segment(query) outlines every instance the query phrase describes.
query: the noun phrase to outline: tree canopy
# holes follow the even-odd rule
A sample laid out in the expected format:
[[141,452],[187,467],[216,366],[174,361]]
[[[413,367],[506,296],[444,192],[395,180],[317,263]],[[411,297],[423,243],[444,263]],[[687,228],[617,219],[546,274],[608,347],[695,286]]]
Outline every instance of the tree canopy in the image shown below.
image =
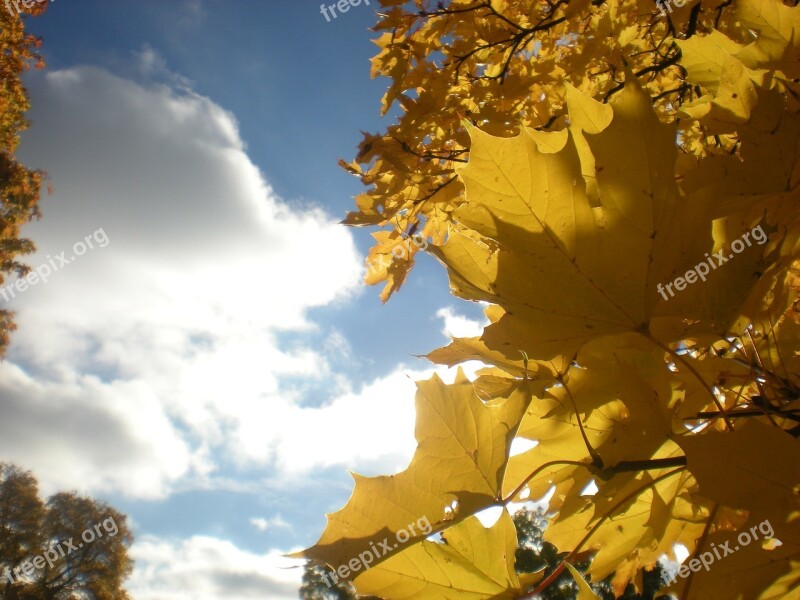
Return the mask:
[[[0,10],[0,285],[11,275],[25,276],[31,268],[20,261],[20,256],[34,252],[35,247],[32,241],[20,236],[21,228],[32,219],[40,215],[38,205],[44,175],[42,171],[27,167],[18,161],[15,154],[19,141],[20,133],[26,129],[28,124],[24,116],[29,108],[29,99],[21,80],[21,75],[33,65],[41,69],[45,64],[38,51],[42,41],[25,31],[23,17],[10,9],[7,2]],[[0,308],[0,355],[9,343],[9,335],[14,329],[13,314],[5,308]],[[37,2],[27,10],[30,15],[41,14],[46,8],[46,3]]]
[[[683,598],[798,598],[800,578],[800,311],[798,306],[800,242],[800,7],[777,0],[732,0],[661,4],[626,0],[494,0],[442,2],[383,0],[372,74],[391,78],[382,110],[397,106],[397,120],[381,134],[366,134],[354,161],[342,165],[368,185],[345,223],[378,228],[368,262],[386,255],[386,267],[368,272],[367,283],[384,282],[383,300],[399,288],[413,264],[414,252],[392,255],[392,248],[414,233],[432,240],[427,250],[446,268],[454,295],[485,304],[489,324],[477,338],[457,339],[427,357],[450,367],[475,358],[486,365],[472,381],[462,373],[449,385],[436,376],[417,383],[417,450],[406,470],[393,476],[355,477],[354,495],[329,521],[317,544],[299,554],[338,568],[372,551],[370,568],[344,569],[360,593],[389,598],[532,598],[568,570],[579,584],[579,598],[595,597],[572,564],[590,554],[589,579],[610,579],[617,596],[632,582],[637,589],[661,556],[674,559],[678,543],[691,554],[668,590]],[[507,511],[487,530],[474,515],[487,508],[545,496],[552,519],[543,537],[564,555],[553,573],[517,573],[512,559],[520,541]],[[424,516],[434,531],[411,534],[404,528]],[[515,439],[529,449],[512,452]]]
[[122,584],[132,571],[133,562],[127,554],[133,540],[126,517],[105,503],[70,492],[56,493],[44,501],[39,496],[37,482],[31,474],[7,463],[0,463],[0,600],[70,600],[77,597],[95,600],[127,600],[129,597]]

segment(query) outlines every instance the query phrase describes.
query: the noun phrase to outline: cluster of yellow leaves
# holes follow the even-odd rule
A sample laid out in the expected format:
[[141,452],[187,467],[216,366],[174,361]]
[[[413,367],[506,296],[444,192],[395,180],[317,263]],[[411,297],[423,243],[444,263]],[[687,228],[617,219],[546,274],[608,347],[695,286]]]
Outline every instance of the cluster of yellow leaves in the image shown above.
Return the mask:
[[[565,553],[563,568],[581,552],[594,554],[588,573],[594,581],[609,576],[618,595],[679,543],[695,557],[765,519],[773,526],[777,540],[760,540],[675,583],[671,590],[681,598],[771,599],[800,597],[800,339],[797,267],[800,261],[800,11],[774,0],[737,0],[729,17],[739,36],[717,29],[673,41],[692,96],[670,108],[679,118],[666,118],[651,86],[641,84],[636,65],[621,67],[625,85],[604,104],[594,98],[616,81],[558,73],[568,55],[549,66],[562,81],[547,88],[548,102],[559,102],[559,117],[549,128],[523,126],[511,137],[502,121],[495,129],[465,124],[469,161],[455,170],[465,196],[449,199],[441,220],[427,213],[425,224],[448,241],[430,250],[447,268],[453,293],[464,299],[488,302],[488,324],[480,338],[458,339],[428,357],[447,366],[476,358],[487,365],[473,382],[460,374],[451,386],[436,377],[418,384],[416,437],[419,446],[408,468],[395,476],[356,478],[354,493],[344,508],[330,516],[320,541],[301,555],[339,566],[424,515],[441,539],[417,535],[353,580],[359,593],[391,598],[527,598],[554,579],[513,572],[514,533],[507,512],[491,528],[483,528],[473,515],[485,509],[547,496],[552,519],[544,537]],[[626,44],[643,43],[630,6],[615,3],[592,6]],[[729,258],[700,280],[667,299],[658,290],[713,254]],[[510,1],[483,3],[487,23],[496,11],[529,28],[541,15]],[[732,243],[759,226],[769,239],[729,254]],[[456,30],[477,27],[450,14],[427,22],[442,37],[446,21]],[[533,70],[559,49],[526,59]],[[490,44],[500,34],[488,27],[478,30]],[[699,9],[686,18],[699,31],[702,13]],[[403,85],[389,91],[385,103],[402,97]],[[511,453],[514,440],[527,440],[528,450]],[[493,111],[502,102],[487,99],[482,110]],[[592,592],[579,580],[582,598]],[[573,9],[560,1],[552,11]],[[418,79],[435,87],[439,78]],[[409,223],[410,212],[394,212]]]
[[[381,0],[385,11],[376,27],[379,51],[372,61],[372,76],[389,76],[392,82],[382,101],[384,115],[394,108],[399,114],[396,122],[381,133],[365,134],[354,161],[341,164],[369,188],[356,198],[357,209],[343,221],[351,225],[386,227],[388,233],[377,240],[367,262],[389,253],[402,232],[420,232],[435,244],[443,244],[453,220],[452,213],[464,199],[464,188],[453,167],[467,160],[471,142],[462,121],[464,116],[490,134],[504,136],[516,134],[522,126],[543,130],[563,129],[567,119],[564,80],[592,98],[606,101],[622,89],[625,65],[638,76],[662,115],[672,115],[685,102],[695,101],[701,92],[682,77],[680,40],[716,30],[731,35],[734,43],[746,43],[748,35],[727,0],[691,1],[663,16],[652,0],[559,0],[545,3],[522,0],[453,0],[444,4],[428,0],[414,0],[414,9],[406,10],[407,0]],[[694,155],[730,151],[736,136],[708,137],[702,126],[695,124],[682,134],[681,145]],[[368,284],[386,283],[380,297],[385,301],[403,284],[414,260],[396,259],[368,277]]]
[[[38,204],[43,176],[41,171],[31,170],[17,161],[15,151],[19,141],[19,134],[28,126],[23,114],[29,109],[27,93],[21,82],[21,75],[33,61],[37,68],[45,66],[38,52],[41,40],[25,32],[22,19],[3,5],[0,10],[0,114],[0,285],[9,273],[15,273],[20,276],[27,274],[29,268],[17,260],[20,255],[31,253],[34,249],[32,241],[19,237],[22,226],[33,218],[39,216]],[[0,354],[9,342],[9,334],[14,328],[12,312],[0,308]],[[39,14],[45,10],[45,4],[37,3],[30,9],[32,14]]]

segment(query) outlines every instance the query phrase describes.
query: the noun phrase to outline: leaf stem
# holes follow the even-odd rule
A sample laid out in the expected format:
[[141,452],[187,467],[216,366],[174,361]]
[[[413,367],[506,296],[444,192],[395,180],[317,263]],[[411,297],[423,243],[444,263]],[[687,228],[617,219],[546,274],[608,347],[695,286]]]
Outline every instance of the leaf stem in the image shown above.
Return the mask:
[[594,466],[599,469],[603,469],[603,462],[600,456],[592,446],[585,432],[577,406],[577,404],[566,382],[565,382],[561,373],[558,373],[558,381],[563,387],[571,403],[577,419],[579,430],[591,458]]
[[658,459],[621,461],[612,467],[604,470],[604,472],[610,471],[614,474],[624,472],[632,472],[656,469],[662,469],[670,467],[683,467],[687,466],[687,460],[685,456],[677,456]]

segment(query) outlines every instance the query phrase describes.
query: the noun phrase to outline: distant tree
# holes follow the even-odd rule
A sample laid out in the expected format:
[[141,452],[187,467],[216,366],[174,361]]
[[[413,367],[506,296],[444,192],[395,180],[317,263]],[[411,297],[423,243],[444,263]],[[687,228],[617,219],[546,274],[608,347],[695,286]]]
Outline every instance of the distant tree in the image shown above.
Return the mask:
[[[560,564],[558,548],[543,539],[543,533],[547,523],[547,519],[543,512],[530,510],[518,510],[513,517],[514,523],[517,530],[518,546],[515,557],[515,568],[518,573],[527,572],[537,572],[543,568],[546,577]],[[571,600],[576,597],[577,587],[573,578],[568,572],[563,572],[555,582],[546,588],[541,596],[543,600]],[[575,563],[576,568],[583,573],[590,563]]]
[[[23,277],[30,271],[29,267],[18,260],[19,256],[33,252],[35,248],[31,241],[20,237],[20,229],[33,218],[40,216],[38,205],[40,190],[44,175],[42,171],[30,169],[18,161],[15,155],[20,133],[29,126],[23,114],[30,108],[28,95],[21,81],[21,75],[33,65],[41,69],[45,64],[38,51],[42,41],[38,38],[25,32],[24,19],[7,1],[4,6],[0,6],[0,285],[11,272]],[[0,355],[8,345],[10,332],[14,330],[13,313],[0,307]],[[46,2],[35,2],[32,7],[25,9],[29,15],[41,14],[46,9]]]
[[347,581],[336,582],[331,576],[333,572],[331,568],[326,565],[309,561],[305,566],[300,593],[300,598],[304,600],[353,600],[357,597],[353,588]]
[[45,510],[44,502],[39,498],[37,482],[31,474],[6,463],[0,463],[0,587],[4,598],[12,598],[12,582],[8,579],[7,574],[17,568],[28,558],[35,554],[41,546],[41,531]]
[[133,537],[127,526],[126,517],[105,503],[72,493],[57,493],[44,502],[39,498],[37,482],[31,474],[6,463],[0,463],[0,600],[128,600],[129,596],[122,586],[132,569],[133,561],[127,556]]

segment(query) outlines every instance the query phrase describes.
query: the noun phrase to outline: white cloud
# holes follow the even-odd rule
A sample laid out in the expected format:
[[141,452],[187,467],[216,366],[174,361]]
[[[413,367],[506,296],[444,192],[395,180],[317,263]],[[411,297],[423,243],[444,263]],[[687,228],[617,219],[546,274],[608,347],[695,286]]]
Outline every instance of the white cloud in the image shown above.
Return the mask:
[[[315,468],[340,465],[362,471],[394,471],[404,468],[414,451],[414,379],[428,378],[434,369],[405,373],[401,367],[357,390],[330,365],[348,357],[349,343],[334,329],[324,332],[306,317],[306,309],[352,298],[360,287],[361,263],[349,232],[318,209],[295,210],[276,197],[245,153],[233,117],[207,99],[160,85],[143,86],[94,68],[74,68],[35,78],[30,86],[40,112],[33,115],[35,126],[25,141],[27,150],[51,174],[58,196],[46,201],[45,218],[29,229],[40,250],[30,263],[36,266],[102,227],[111,242],[86,254],[14,300],[19,326],[5,370],[14,377],[0,379],[0,387],[12,398],[7,419],[0,421],[0,453],[37,473],[46,489],[78,487],[87,492],[119,492],[137,497],[164,497],[179,482],[206,486],[222,459],[245,467],[278,468],[280,477],[297,480]],[[298,390],[284,381],[297,377],[329,386],[329,400],[318,407],[299,404]],[[320,331],[322,342],[313,347],[280,348],[277,333],[288,330]],[[448,329],[468,322],[443,308]],[[27,436],[13,423],[31,423]]]
[[250,519],[249,523],[255,527],[259,531],[264,532],[270,529],[282,528],[283,529],[290,529],[292,526],[279,515],[266,519],[262,517],[255,517]]
[[193,458],[185,442],[169,422],[152,390],[141,381],[116,381],[105,384],[92,376],[76,376],[71,382],[36,381],[14,364],[0,364],[0,393],[3,398],[3,417],[0,421],[0,445],[4,459],[24,467],[35,466],[45,495],[63,489],[91,487],[100,491],[126,490],[133,495],[156,496],[165,493],[165,480],[180,478],[194,462],[201,472],[204,468],[199,458]]
[[222,597],[228,600],[296,600],[302,574],[302,561],[284,558],[281,553],[274,550],[262,555],[245,552],[227,541],[205,536],[194,536],[179,543],[148,536],[134,543],[129,553],[136,563],[136,570],[125,587],[137,600],[217,600]]
[[462,337],[476,337],[481,335],[485,326],[488,325],[488,320],[476,321],[455,313],[455,309],[451,307],[446,307],[438,310],[436,316],[440,318],[444,321],[442,332],[447,338]]
[[326,338],[323,343],[323,348],[325,355],[331,358],[342,359],[350,358],[351,352],[351,348],[349,343],[345,337],[337,330],[333,330]]
[[[349,231],[317,207],[293,208],[277,197],[245,153],[234,117],[209,100],[184,89],[132,82],[96,68],[81,67],[34,76],[29,83],[35,108],[23,149],[27,162],[47,169],[56,193],[43,201],[45,217],[25,230],[40,249],[29,261],[34,267],[65,251],[70,259],[74,244],[102,226],[109,240],[108,246],[92,250],[11,301],[19,324],[0,385],[10,397],[8,410],[0,424],[0,453],[37,473],[45,487],[78,487],[86,492],[117,491],[139,497],[161,497],[180,478],[206,476],[214,467],[215,451],[263,465],[280,460],[273,450],[287,430],[275,419],[297,400],[281,383],[288,376],[321,381],[333,376],[326,356],[314,347],[280,348],[279,331],[317,331],[321,326],[307,319],[307,309],[352,299],[360,288],[361,261]],[[21,436],[19,423],[30,424],[29,436]]]
[[317,408],[300,408],[287,402],[277,403],[270,408],[270,419],[265,428],[254,426],[250,432],[254,438],[261,435],[275,442],[279,467],[286,473],[301,477],[310,469],[340,464],[351,468],[368,469],[378,472],[395,471],[406,467],[416,446],[414,435],[414,418],[415,380],[429,377],[432,370],[409,373],[398,370],[365,386],[357,393],[347,392],[335,398],[330,404]]

